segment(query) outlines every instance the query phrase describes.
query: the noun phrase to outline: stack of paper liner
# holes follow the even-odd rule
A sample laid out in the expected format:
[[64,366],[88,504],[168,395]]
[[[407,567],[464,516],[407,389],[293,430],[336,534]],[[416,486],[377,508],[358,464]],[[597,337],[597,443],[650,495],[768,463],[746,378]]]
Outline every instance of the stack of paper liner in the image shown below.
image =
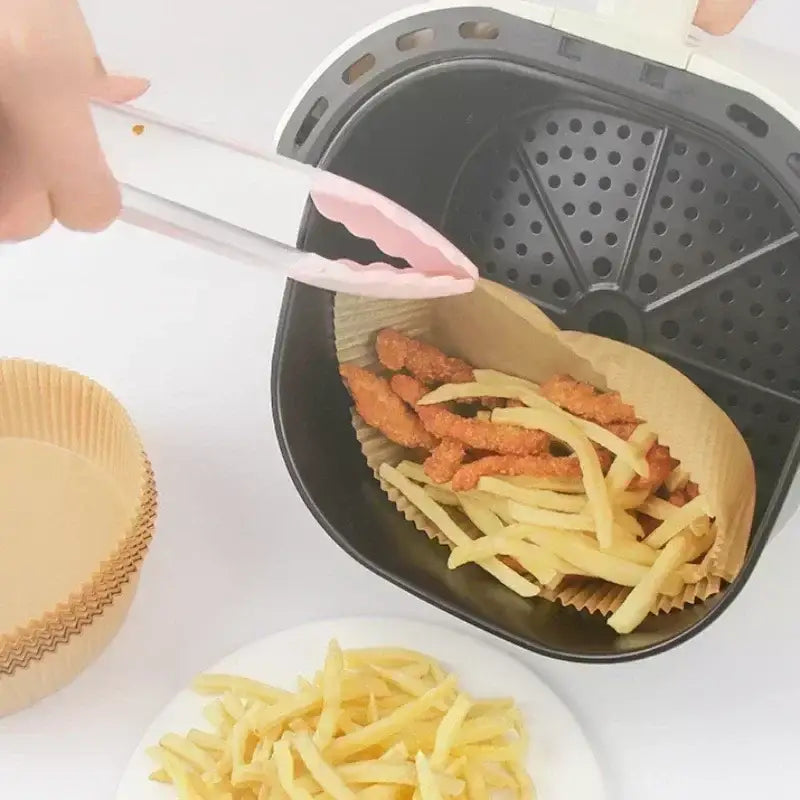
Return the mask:
[[[628,345],[588,334],[562,331],[532,303],[511,290],[483,280],[472,294],[432,301],[388,301],[336,295],[334,307],[335,344],[339,363],[352,362],[380,373],[385,372],[377,361],[374,346],[377,331],[389,327],[431,343],[449,355],[460,357],[476,368],[495,369],[540,383],[556,374],[566,374],[604,390],[615,390],[654,431],[706,495],[719,529],[717,541],[709,556],[709,576],[674,598],[661,596],[651,610],[656,613],[679,609],[712,596],[737,575],[743,564],[754,514],[755,478],[753,462],[745,441],[726,414],[682,374],[653,356]],[[544,589],[540,596],[578,609],[608,615],[618,609],[630,590],[595,579],[572,579],[554,590]],[[368,426],[354,413],[353,426],[369,466],[376,473],[382,463],[397,464],[410,454]],[[431,538],[448,545],[440,531],[392,487],[381,480],[382,488],[408,520]]]
[[156,512],[156,493],[151,467],[127,413],[105,389],[80,375],[54,367],[18,360],[1,360],[0,365],[0,716],[19,710],[67,684],[99,654],[119,629],[134,597],[140,565],[152,537]]

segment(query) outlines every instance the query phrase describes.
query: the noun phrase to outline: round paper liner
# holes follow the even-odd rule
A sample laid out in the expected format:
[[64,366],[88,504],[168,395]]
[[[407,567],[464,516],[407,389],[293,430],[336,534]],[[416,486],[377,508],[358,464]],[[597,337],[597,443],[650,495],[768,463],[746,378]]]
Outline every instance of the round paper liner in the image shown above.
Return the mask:
[[[98,563],[87,560],[84,580],[52,607],[39,609],[0,632],[0,714],[23,707],[67,683],[103,649],[123,621],[138,582],[138,572],[153,535],[157,505],[157,495],[152,470],[138,434],[124,408],[106,389],[84,376],[58,367],[21,360],[0,360],[0,438],[10,437],[55,445],[85,459],[112,481],[124,504],[126,520],[119,530],[108,530],[108,555]],[[30,578],[45,582],[48,575],[38,574]]]
[[[521,296],[496,284],[482,280],[475,292],[461,297],[430,301],[386,301],[337,294],[334,303],[334,330],[338,362],[351,362],[381,373],[374,349],[376,333],[386,326],[421,338],[478,367],[502,370],[537,382],[562,372],[601,388],[617,390],[651,426],[699,484],[717,518],[720,534],[710,558],[710,577],[687,587],[678,597],[660,597],[651,609],[652,614],[675,610],[716,595],[741,569],[751,528],[755,498],[755,473],[749,449],[731,421],[705,394],[669,365],[628,345],[585,334],[560,331],[541,311]],[[392,443],[353,413],[353,423],[362,452],[388,496],[408,520],[431,538],[449,547],[441,532],[394,488],[380,480],[377,472],[382,462],[394,465],[411,456],[407,450]],[[609,615],[618,609],[631,590],[601,580],[571,578],[553,590],[543,589],[540,597],[582,610]]]

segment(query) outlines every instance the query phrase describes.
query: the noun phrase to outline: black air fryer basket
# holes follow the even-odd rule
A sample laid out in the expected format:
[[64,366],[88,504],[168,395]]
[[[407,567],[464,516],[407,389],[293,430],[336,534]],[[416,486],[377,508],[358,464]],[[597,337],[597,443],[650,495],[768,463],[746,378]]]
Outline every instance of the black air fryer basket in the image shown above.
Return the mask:
[[[660,652],[689,638],[715,619],[746,583],[773,529],[796,473],[800,418],[800,131],[767,103],[740,90],[495,9],[466,6],[418,13],[373,30],[332,60],[304,94],[281,133],[279,151],[361,182],[397,201],[445,233],[489,277],[528,296],[565,328],[586,330],[627,341],[662,358],[689,376],[733,418],[750,446],[757,469],[757,516],[745,567],[735,582],[708,602],[649,619],[635,634],[619,638],[600,617],[495,590],[489,577],[477,567],[449,572],[445,553],[415,532],[387,499],[367,467],[351,427],[348,398],[339,380],[333,342],[332,294],[295,283],[287,288],[274,359],[273,401],[276,426],[287,465],[302,496],[324,528],[352,556],[385,578],[451,613],[529,649],[571,660],[621,661]],[[377,254],[310,210],[299,240],[303,247],[329,257],[374,258]]]

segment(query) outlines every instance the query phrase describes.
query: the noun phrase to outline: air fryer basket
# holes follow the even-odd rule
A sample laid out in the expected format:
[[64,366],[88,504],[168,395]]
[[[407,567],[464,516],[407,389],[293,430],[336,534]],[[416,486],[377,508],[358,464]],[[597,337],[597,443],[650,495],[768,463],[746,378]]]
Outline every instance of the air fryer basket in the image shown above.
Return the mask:
[[[703,628],[734,598],[754,567],[795,474],[800,426],[800,236],[800,170],[795,173],[800,132],[758,99],[689,74],[559,33],[553,29],[490,9],[455,9],[424,14],[378,31],[344,56],[314,84],[284,132],[279,150],[361,182],[390,196],[445,232],[491,278],[525,293],[565,328],[588,330],[630,342],[663,358],[688,375],[731,415],[749,443],[757,467],[758,497],[755,528],[745,569],[735,583],[708,603],[649,620],[635,635],[617,638],[600,620],[542,602],[521,601],[494,590],[479,569],[448,573],[444,558],[397,514],[365,466],[350,425],[347,398],[338,381],[332,341],[331,295],[294,284],[287,290],[273,373],[274,406],[279,437],[296,484],[325,529],[352,555],[392,581],[459,616],[529,648],[555,656],[583,660],[622,660],[664,650]],[[365,258],[367,247],[310,212],[302,237],[304,247],[330,257]]]

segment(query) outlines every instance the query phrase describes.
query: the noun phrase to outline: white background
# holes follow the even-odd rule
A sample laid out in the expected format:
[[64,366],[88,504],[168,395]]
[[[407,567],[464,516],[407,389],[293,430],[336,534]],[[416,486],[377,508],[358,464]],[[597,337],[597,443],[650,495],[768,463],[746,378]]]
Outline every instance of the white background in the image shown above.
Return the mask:
[[[282,288],[279,278],[117,225],[102,236],[83,237],[56,230],[30,244],[0,248],[0,355],[24,356],[61,364],[87,373],[114,391],[136,419],[154,463],[162,499],[158,531],[129,620],[106,653],[71,686],[30,710],[0,721],[0,798],[108,800],[130,753],[154,713],[196,672],[250,639],[315,618],[363,613],[410,616],[465,627],[372,576],[337,549],[314,522],[289,483],[274,437],[269,405],[269,365]],[[614,800],[666,800],[702,797],[789,797],[800,783],[800,687],[797,679],[800,625],[794,612],[800,531],[789,530],[770,546],[739,601],[702,636],[675,651],[641,663],[604,667],[563,664],[518,653],[570,703],[597,748]],[[337,43],[382,14],[403,6],[402,0],[216,0],[85,0],[84,6],[110,70],[136,70],[152,78],[153,86],[143,105],[170,117],[259,145],[268,145],[282,110],[309,71]],[[762,0],[743,31],[800,54],[795,0]]]

